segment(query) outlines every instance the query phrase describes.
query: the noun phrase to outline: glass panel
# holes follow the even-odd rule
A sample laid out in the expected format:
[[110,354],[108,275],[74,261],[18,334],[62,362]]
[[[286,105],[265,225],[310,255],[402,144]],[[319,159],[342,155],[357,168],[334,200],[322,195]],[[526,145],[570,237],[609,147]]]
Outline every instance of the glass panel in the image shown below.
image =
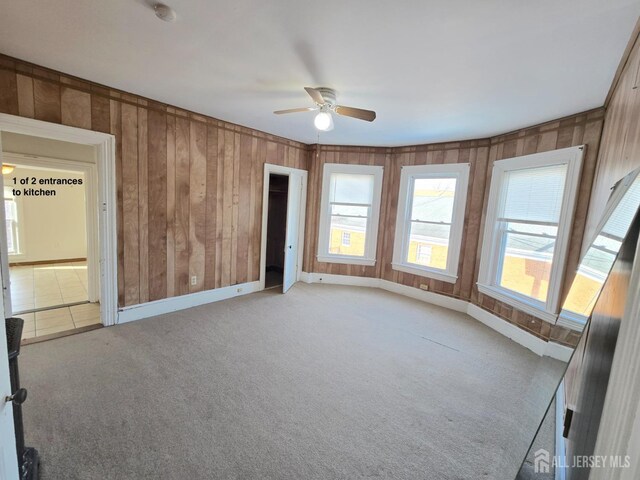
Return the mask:
[[341,215],[354,216],[367,217],[369,214],[369,207],[354,206],[344,205],[337,205],[333,204],[335,205],[331,205],[331,215]]
[[559,220],[562,203],[567,167],[566,165],[556,165],[552,166],[509,171],[505,173],[504,184],[503,211],[501,216],[504,218],[557,223]]
[[406,261],[409,263],[439,269],[445,270],[447,265],[448,249],[450,233],[450,226],[440,225],[426,224],[411,222],[408,248]]
[[600,291],[616,258],[617,252],[620,248],[621,242],[617,242],[618,246],[615,252],[612,250],[607,251],[595,248],[590,248],[584,256],[574,279],[570,292],[563,306],[563,311],[569,311],[584,316],[588,316],[592,310],[598,297]]
[[[330,227],[329,253],[334,254],[365,257],[365,249],[367,218],[356,218],[335,216],[331,215]],[[348,243],[343,242],[348,236]]]
[[415,180],[414,185],[411,216],[411,220],[416,220],[451,223],[452,219],[454,199],[456,183],[456,178],[426,178]]
[[622,240],[625,236],[632,220],[640,203],[640,180],[636,179],[632,185],[628,189],[624,196],[616,207],[614,211],[602,230],[603,232]]
[[601,232],[587,251],[580,264],[570,290],[563,306],[563,314],[569,312],[586,318],[590,315],[600,292],[606,280],[631,223],[640,203],[640,178],[636,178],[634,182],[628,188],[626,192],[607,220]]
[[331,175],[330,182],[330,202],[343,203],[371,204],[373,197],[374,175],[368,175],[340,174],[336,173]]
[[503,235],[503,254],[499,284],[503,287],[526,296],[545,302],[547,298],[548,289],[555,243],[555,238],[546,238],[506,232]]
[[[546,356],[540,358],[528,378],[529,384],[523,396],[534,408],[529,415],[521,415],[519,419],[523,434],[512,438],[521,446],[525,440],[531,446],[525,458],[517,478],[553,478],[553,467],[548,473],[536,473],[548,458],[552,467],[555,453],[560,455],[554,459],[567,467],[562,469],[567,477],[588,476],[589,469],[574,468],[578,455],[589,454],[573,440],[585,438],[584,431],[577,430],[575,417],[569,429],[569,439],[562,444],[555,442],[555,417],[562,423],[562,414],[581,405],[596,405],[592,411],[595,415],[604,401],[604,393],[594,400],[594,388],[588,389],[590,375],[601,379],[610,374],[607,367],[613,358],[614,348],[602,348],[603,344],[614,346],[625,300],[620,276],[625,277],[631,269],[637,242],[638,221],[633,227],[633,234],[628,233],[640,203],[640,181],[638,168],[615,185],[613,192],[603,211],[606,216],[601,219],[593,236],[585,239],[586,254],[582,258],[575,277],[563,306],[559,321],[563,328],[552,334],[548,344],[576,349],[568,366]],[[543,417],[542,402],[551,397],[561,377],[563,381],[557,391],[558,412],[553,402],[549,403],[546,418],[533,439],[537,425],[532,422]],[[596,368],[586,372],[587,359],[595,355],[599,361],[592,363]],[[598,316],[591,316],[594,310],[599,310]],[[591,439],[595,443],[596,430]]]

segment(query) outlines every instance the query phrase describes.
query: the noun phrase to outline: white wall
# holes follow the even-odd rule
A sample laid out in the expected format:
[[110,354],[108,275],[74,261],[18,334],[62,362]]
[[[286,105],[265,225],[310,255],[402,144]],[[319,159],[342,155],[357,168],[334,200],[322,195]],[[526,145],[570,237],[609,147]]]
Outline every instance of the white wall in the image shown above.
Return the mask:
[[17,166],[13,172],[3,176],[5,186],[20,189],[26,186],[14,185],[13,178],[19,179],[34,177],[38,180],[42,178],[60,178],[83,179],[83,185],[28,185],[28,187],[56,190],[56,196],[24,196],[16,197],[19,219],[21,226],[19,233],[21,237],[19,241],[21,251],[19,255],[9,255],[9,262],[29,262],[78,258],[87,258],[85,188],[83,174],[78,172],[68,172],[30,168]]
[[[23,220],[20,244],[21,255],[9,255],[9,262],[29,262],[78,258],[87,258],[85,194],[85,186],[41,186],[48,189],[56,188],[56,197],[20,197],[21,209]],[[1,132],[2,150],[5,154],[15,153],[29,156],[51,158],[89,163],[96,163],[96,148],[91,146],[6,132]],[[22,166],[10,159],[5,162],[17,165],[16,169],[10,174],[3,176],[5,186],[13,186],[12,177],[23,178],[28,176],[61,178],[84,178],[81,172],[65,172],[58,170],[39,170],[33,167]]]

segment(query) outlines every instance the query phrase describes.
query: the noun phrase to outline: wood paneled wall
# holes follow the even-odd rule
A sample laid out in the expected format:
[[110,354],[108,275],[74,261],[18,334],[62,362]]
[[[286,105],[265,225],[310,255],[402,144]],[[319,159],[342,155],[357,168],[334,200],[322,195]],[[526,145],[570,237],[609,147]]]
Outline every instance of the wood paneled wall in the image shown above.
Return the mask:
[[[0,55],[0,112],[114,134],[116,139],[118,278],[119,306],[126,306],[245,282],[258,280],[262,209],[263,167],[265,162],[303,169],[307,168],[308,147],[303,144],[224,122],[84,81]],[[197,276],[196,285],[191,285],[191,276]]]
[[[636,46],[609,109],[592,201],[590,201],[605,110],[599,109],[489,139],[395,148],[309,146],[186,111],[78,79],[0,55],[0,112],[115,134],[117,143],[118,229],[118,271],[119,305],[125,306],[259,279],[263,166],[265,162],[309,170],[304,271],[374,277],[416,287],[426,283],[429,290],[473,302],[537,336],[571,344],[575,342],[574,335],[481,294],[476,289],[484,215],[493,160],[584,144],[587,148],[567,267],[566,288],[570,285],[580,254],[590,204],[589,225],[596,222],[611,183],[640,163],[640,101],[637,90],[640,55]],[[391,266],[401,165],[408,165],[469,162],[471,170],[458,282],[452,284],[392,270]],[[318,262],[316,258],[323,163],[381,164],[385,169],[376,265],[371,267]],[[196,286],[190,286],[190,276],[197,276]]]
[[619,179],[640,166],[640,39],[636,38],[623,71],[607,106],[604,128],[602,136],[602,141],[587,226],[587,233],[593,233],[601,217],[612,187]]
[[[361,276],[380,278],[416,288],[425,283],[430,291],[470,301],[541,338],[548,339],[552,337],[559,342],[571,344],[577,339],[570,331],[550,324],[479,293],[476,287],[481,251],[481,242],[493,163],[496,160],[583,144],[587,144],[567,264],[566,289],[570,286],[579,260],[603,122],[604,109],[587,112],[489,139],[396,148],[383,148],[316,146],[310,160],[308,217],[304,270],[312,272]],[[437,164],[441,163],[470,163],[470,173],[462,243],[457,282],[453,284],[393,270],[391,265],[393,249],[401,167],[405,165]],[[376,267],[367,267],[320,262],[316,261],[322,173],[324,163],[348,163],[381,165],[385,167],[377,248]]]

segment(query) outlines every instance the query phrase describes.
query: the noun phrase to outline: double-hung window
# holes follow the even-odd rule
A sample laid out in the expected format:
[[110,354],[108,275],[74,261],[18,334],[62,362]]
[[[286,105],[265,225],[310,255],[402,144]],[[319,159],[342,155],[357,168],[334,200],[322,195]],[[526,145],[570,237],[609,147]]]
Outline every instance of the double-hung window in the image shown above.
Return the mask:
[[392,267],[397,270],[429,277],[453,283],[456,281],[466,202],[469,171],[469,164],[441,164],[437,165],[402,166]]
[[375,258],[382,185],[383,167],[379,166],[333,164],[324,164],[318,250],[318,260],[324,262],[343,263],[365,265],[375,265]]
[[555,323],[558,311],[570,234],[581,167],[583,147],[573,147],[564,149],[498,161],[494,163],[483,242],[478,287],[481,292],[549,322]]

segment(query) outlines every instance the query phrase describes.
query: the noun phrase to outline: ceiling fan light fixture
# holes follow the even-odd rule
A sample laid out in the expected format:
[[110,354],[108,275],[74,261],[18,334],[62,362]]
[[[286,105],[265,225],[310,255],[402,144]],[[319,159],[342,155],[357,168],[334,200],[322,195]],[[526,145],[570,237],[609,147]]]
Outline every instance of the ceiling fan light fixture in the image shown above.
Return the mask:
[[333,129],[334,125],[333,121],[332,116],[329,111],[320,111],[315,117],[314,124],[317,129],[321,131],[329,131]]

